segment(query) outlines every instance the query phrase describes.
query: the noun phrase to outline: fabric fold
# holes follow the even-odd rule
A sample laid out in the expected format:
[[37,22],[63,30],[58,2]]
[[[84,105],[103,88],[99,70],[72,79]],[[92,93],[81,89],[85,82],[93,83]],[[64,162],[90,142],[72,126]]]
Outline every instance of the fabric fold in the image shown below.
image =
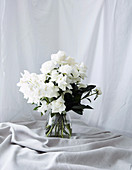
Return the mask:
[[132,139],[119,134],[115,134],[92,127],[90,127],[86,124],[78,120],[72,120],[73,124],[73,134],[70,139],[64,138],[45,137],[44,132],[44,124],[42,121],[22,123],[18,124],[12,123],[1,123],[0,126],[0,169],[5,170],[9,169],[12,170],[18,170],[25,169],[29,168],[33,170],[38,169],[49,169],[60,170],[65,169],[89,170],[110,169],[117,170],[128,169],[130,170],[130,167],[132,163]]

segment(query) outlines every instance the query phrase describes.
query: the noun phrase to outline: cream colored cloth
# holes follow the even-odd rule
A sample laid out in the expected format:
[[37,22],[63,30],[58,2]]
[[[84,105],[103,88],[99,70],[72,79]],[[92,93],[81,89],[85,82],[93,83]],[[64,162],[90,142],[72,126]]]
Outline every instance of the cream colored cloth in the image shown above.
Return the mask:
[[132,170],[132,138],[125,137],[118,134],[114,134],[109,132],[90,127],[84,123],[78,120],[72,120],[73,122],[72,126],[73,130],[73,136],[69,139],[64,139],[44,136],[44,122],[40,121],[32,122],[18,123],[20,124],[10,123],[1,123],[0,126],[0,170],[73,170],[98,170],[102,169],[121,170]]

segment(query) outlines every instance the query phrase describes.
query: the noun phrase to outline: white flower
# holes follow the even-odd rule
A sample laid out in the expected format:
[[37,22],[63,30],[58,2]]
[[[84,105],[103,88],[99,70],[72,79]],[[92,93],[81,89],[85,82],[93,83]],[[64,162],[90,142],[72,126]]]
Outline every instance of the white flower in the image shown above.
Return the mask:
[[50,109],[50,104],[46,104],[48,103],[45,101],[41,101],[42,106],[41,104],[40,108],[39,106],[37,110],[38,112],[42,112],[44,115],[46,111]]
[[[41,83],[36,90],[36,93],[39,99],[40,99],[45,96],[46,92],[45,90],[46,86],[45,83]],[[35,94],[35,91],[34,92]]]
[[58,83],[58,87],[64,91],[66,90],[67,83],[66,80],[66,76],[63,76],[61,73],[57,78],[56,83]]
[[86,72],[87,68],[84,64],[83,62],[77,66],[79,71],[80,76],[83,80],[86,76]]
[[67,64],[65,65],[63,65],[59,67],[59,72],[64,73],[68,75],[70,75],[72,73],[73,69],[72,67]]
[[17,86],[21,87],[22,84],[28,82],[30,80],[31,76],[31,74],[26,70],[24,70],[24,75],[22,72],[21,74],[22,78],[20,78],[20,82],[17,83]]
[[59,93],[58,94],[59,88],[56,86],[51,82],[48,83],[46,83],[45,86],[45,97],[51,98],[54,97],[58,97]]
[[50,73],[56,66],[53,61],[48,61],[44,63],[43,63],[41,67],[40,71],[44,74]]
[[60,115],[64,110],[65,112],[66,107],[64,103],[65,103],[64,99],[61,97],[63,96],[60,97],[56,100],[52,101],[51,104],[52,113],[58,113],[59,111]]
[[66,60],[67,64],[71,65],[75,65],[76,64],[75,59],[69,56],[68,56]]
[[58,51],[58,53],[54,54],[51,55],[51,61],[52,61],[56,64],[60,64],[65,63],[66,56],[64,51]]
[[57,70],[53,70],[51,73],[50,77],[51,79],[51,81],[57,81],[59,74]]
[[39,74],[38,77],[39,81],[44,82],[46,79],[46,75],[44,74]]
[[27,99],[28,99],[28,103],[36,103],[36,105],[39,101],[39,97],[36,91],[37,91],[39,84],[40,84],[38,75],[35,73],[31,73],[31,75],[28,71],[24,70],[24,74],[20,74],[22,75],[22,78],[21,78],[19,83],[17,84],[20,88],[20,90],[18,91],[20,91],[24,94],[24,98]]
[[78,78],[80,74],[79,73],[79,72],[76,67],[73,67],[73,72],[72,73],[74,77],[74,78]]
[[79,63],[79,71],[86,72],[87,68],[82,61],[80,65]]
[[70,88],[72,88],[70,84],[68,83],[67,82],[67,76],[66,75],[64,76],[61,74],[59,74],[56,80],[56,83],[58,83],[58,87],[64,91],[66,90],[66,88],[72,89]]

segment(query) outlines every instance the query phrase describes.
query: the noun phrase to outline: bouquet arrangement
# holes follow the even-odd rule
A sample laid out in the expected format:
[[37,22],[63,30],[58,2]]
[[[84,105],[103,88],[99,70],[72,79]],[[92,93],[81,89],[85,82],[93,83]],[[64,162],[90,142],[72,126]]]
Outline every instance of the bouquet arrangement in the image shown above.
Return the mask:
[[74,58],[70,57],[71,56],[66,56],[65,52],[60,51],[56,54],[51,54],[51,60],[46,62],[42,64],[41,70],[41,74],[31,73],[25,70],[19,83],[17,84],[20,88],[20,92],[24,93],[24,98],[28,100],[27,102],[36,105],[34,109],[41,113],[42,116],[46,113],[49,113],[51,118],[54,117],[53,121],[46,125],[46,135],[49,136],[54,132],[54,136],[64,137],[64,135],[68,135],[69,138],[72,133],[72,129],[70,124],[66,117],[68,111],[72,110],[78,114],[82,115],[84,109],[92,109],[92,107],[88,105],[81,104],[82,99],[86,99],[91,102],[90,96],[95,95],[94,101],[101,93],[101,89],[97,89],[95,85],[86,85],[80,82],[86,77],[86,67],[83,63],[79,64],[75,62]]

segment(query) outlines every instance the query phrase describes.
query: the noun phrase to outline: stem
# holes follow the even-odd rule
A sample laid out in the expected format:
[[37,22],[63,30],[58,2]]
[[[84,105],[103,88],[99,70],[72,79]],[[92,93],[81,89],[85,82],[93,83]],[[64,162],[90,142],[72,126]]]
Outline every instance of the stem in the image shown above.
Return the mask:
[[63,137],[63,121],[62,119],[62,123],[61,134],[62,139]]
[[[96,92],[92,94],[91,94],[88,96],[87,97],[91,96],[96,94]],[[86,98],[83,98],[85,97],[81,98],[81,100]]]
[[69,132],[69,137],[71,137],[71,131],[70,124],[66,124],[66,126]]
[[58,125],[56,125],[58,129],[58,137],[60,133],[59,132],[59,123],[56,124]]
[[57,135],[57,125],[55,125],[55,135]]
[[50,126],[51,125],[47,125],[46,128],[49,128]]
[[52,126],[46,135],[47,137],[49,135],[54,127],[54,125],[52,125]]
[[94,93],[88,96],[88,97],[93,95],[97,93]]

